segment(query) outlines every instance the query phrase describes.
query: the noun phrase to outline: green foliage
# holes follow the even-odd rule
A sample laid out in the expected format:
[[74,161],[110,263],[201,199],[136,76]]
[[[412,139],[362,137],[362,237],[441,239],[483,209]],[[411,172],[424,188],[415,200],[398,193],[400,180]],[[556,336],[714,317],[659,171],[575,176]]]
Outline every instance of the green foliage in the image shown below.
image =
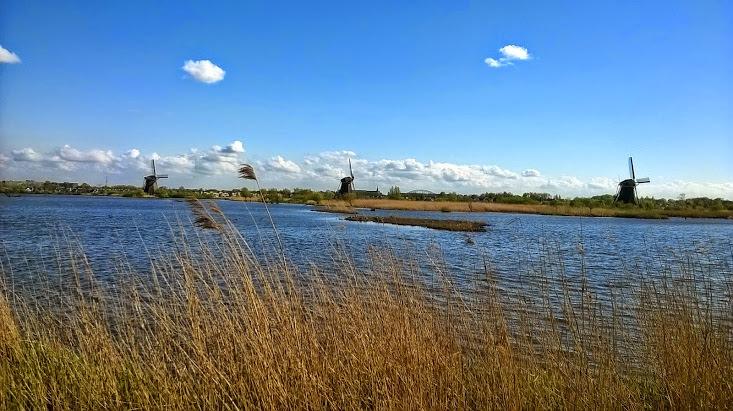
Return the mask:
[[352,192],[346,194],[341,197],[343,200],[349,204],[349,206],[353,206],[353,202],[356,198],[356,194]]
[[400,188],[399,186],[393,186],[389,189],[388,194],[388,198],[391,199],[401,199],[402,197],[401,193]]
[[[459,202],[518,204],[564,206],[594,209],[602,208],[615,209],[639,209],[659,212],[666,215],[725,217],[733,210],[733,201],[720,198],[711,199],[706,197],[688,198],[683,194],[674,199],[660,199],[649,197],[639,198],[639,205],[615,203],[613,194],[585,197],[565,198],[548,193],[530,192],[519,195],[508,192],[475,194],[441,193],[431,198],[435,200]],[[138,197],[145,196],[140,186],[130,185],[94,186],[87,183],[57,182],[46,181],[42,182],[28,180],[24,181],[0,181],[0,193],[13,194],[56,194]],[[292,190],[286,189],[270,189],[265,192],[266,199],[271,202],[316,203],[336,198],[334,191],[317,191],[309,189],[296,188]],[[246,198],[256,195],[246,187],[234,191],[222,190],[205,190],[201,188],[169,188],[161,185],[155,195],[161,198],[208,198],[227,197],[238,194]],[[390,199],[403,199],[399,186],[392,186],[387,194]],[[343,198],[351,205],[355,197],[347,196]]]

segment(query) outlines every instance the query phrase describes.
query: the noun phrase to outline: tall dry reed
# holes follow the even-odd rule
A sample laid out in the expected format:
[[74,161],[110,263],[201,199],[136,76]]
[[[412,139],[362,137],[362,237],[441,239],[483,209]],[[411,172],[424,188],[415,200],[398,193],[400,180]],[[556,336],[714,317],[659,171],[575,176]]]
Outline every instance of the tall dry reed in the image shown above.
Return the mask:
[[358,265],[342,254],[331,267],[315,267],[304,273],[281,265],[279,257],[263,264],[236,230],[223,221],[218,230],[180,238],[166,257],[152,259],[150,273],[141,273],[121,263],[113,284],[101,282],[78,247],[72,245],[69,253],[59,254],[56,269],[28,288],[17,285],[11,266],[3,262],[0,289],[0,406],[4,408],[97,409],[180,409],[385,408],[410,409],[507,408],[726,408],[733,402],[733,346],[731,330],[730,276],[723,291],[715,274],[690,268],[601,296],[588,286],[588,278],[547,271],[526,279],[524,285],[510,292],[488,268],[472,287],[457,287],[454,276],[438,263],[430,272],[386,249],[369,249],[369,264]]

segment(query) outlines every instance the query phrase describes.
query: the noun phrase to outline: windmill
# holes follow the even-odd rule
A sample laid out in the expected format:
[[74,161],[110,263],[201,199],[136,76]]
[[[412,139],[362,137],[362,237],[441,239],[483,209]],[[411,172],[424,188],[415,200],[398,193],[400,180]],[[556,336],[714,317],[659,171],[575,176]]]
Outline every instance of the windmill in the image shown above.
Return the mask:
[[157,180],[161,178],[168,178],[168,174],[162,175],[158,175],[156,172],[155,164],[154,160],[151,160],[152,174],[144,177],[144,186],[143,188],[144,192],[150,195],[154,195],[157,188]]
[[650,179],[647,177],[637,179],[635,176],[635,172],[632,157],[629,157],[629,169],[630,177],[618,183],[618,190],[614,200],[616,202],[630,203],[637,204],[637,198],[636,185],[644,183],[649,183]]
[[342,196],[355,191],[354,186],[354,177],[350,159],[349,157],[349,168],[350,176],[344,177],[340,181],[341,185],[338,191],[338,196]]

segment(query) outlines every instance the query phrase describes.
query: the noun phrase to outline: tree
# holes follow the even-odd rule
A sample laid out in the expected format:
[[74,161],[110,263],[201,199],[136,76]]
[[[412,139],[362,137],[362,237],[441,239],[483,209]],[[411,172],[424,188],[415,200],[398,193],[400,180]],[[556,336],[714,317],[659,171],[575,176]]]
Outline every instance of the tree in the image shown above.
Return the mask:
[[276,204],[281,202],[283,198],[279,191],[275,189],[270,189],[269,191],[268,189],[266,196],[267,200],[271,203]]
[[242,197],[247,198],[251,196],[251,194],[248,188],[247,187],[243,187],[240,191],[241,198]]
[[393,186],[389,189],[388,194],[388,198],[391,199],[401,199],[401,192],[399,186]]

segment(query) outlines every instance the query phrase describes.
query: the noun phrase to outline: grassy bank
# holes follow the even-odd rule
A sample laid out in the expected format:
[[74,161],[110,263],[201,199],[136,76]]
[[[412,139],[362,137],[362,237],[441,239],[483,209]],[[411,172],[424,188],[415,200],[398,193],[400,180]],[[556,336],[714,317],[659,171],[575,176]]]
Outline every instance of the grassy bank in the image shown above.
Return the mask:
[[[494,212],[517,213],[548,215],[600,217],[613,217],[659,219],[671,217],[700,218],[733,218],[733,212],[726,210],[696,210],[692,209],[680,210],[673,210],[630,208],[593,208],[562,205],[564,206],[518,204],[509,204],[482,202],[419,201],[379,199],[356,199],[351,202],[352,207],[389,210],[460,212]],[[341,205],[346,204],[338,200],[324,201],[326,205]]]
[[347,205],[335,204],[334,205],[320,206],[315,206],[312,210],[317,212],[321,212],[343,214],[357,214],[357,212],[354,208]]
[[349,216],[345,220],[360,222],[372,222],[386,224],[413,226],[417,226],[441,230],[471,232],[480,232],[485,231],[487,223],[467,220],[428,219],[420,218],[413,218],[393,216]]
[[115,287],[96,281],[113,273],[94,273],[79,250],[61,248],[55,265],[29,260],[24,264],[58,271],[42,271],[27,291],[15,280],[11,265],[0,264],[0,408],[97,409],[173,409],[394,408],[399,409],[516,408],[726,408],[733,402],[733,354],[730,301],[723,305],[712,296],[724,291],[712,286],[711,273],[683,266],[678,276],[659,273],[658,279],[635,282],[628,288],[612,288],[604,300],[588,288],[588,275],[566,277],[561,260],[524,279],[522,288],[510,290],[487,269],[464,292],[455,289],[454,276],[439,264],[426,272],[414,261],[385,250],[366,250],[370,263],[360,267],[338,254],[332,267],[313,267],[309,273],[299,273],[279,254],[266,263],[256,261],[247,242],[221,220],[216,228],[177,242],[173,253],[151,259],[152,273],[139,273],[122,264],[114,275]]

